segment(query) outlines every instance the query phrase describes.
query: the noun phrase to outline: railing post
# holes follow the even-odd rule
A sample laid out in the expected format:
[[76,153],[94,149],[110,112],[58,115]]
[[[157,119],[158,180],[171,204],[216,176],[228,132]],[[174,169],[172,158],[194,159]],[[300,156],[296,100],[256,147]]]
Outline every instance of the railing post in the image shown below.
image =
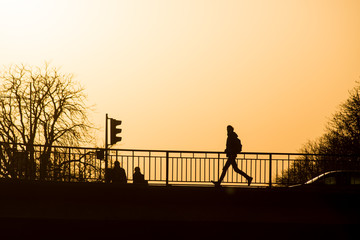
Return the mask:
[[272,186],[272,154],[269,154],[269,188],[273,187]]
[[166,151],[166,186],[170,185],[169,184],[168,181],[169,183],[169,153],[170,152]]
[[[132,151],[132,172],[134,172],[135,168],[135,164],[134,166],[135,160],[135,151]],[[127,167],[129,173],[129,161],[127,161]],[[143,170],[145,171],[145,169]],[[145,174],[145,172],[143,173]]]
[[71,149],[69,146],[68,150],[69,148],[69,171],[68,182],[72,181],[71,180]]
[[218,153],[218,166],[217,177],[217,181],[219,179],[220,175],[220,153]]

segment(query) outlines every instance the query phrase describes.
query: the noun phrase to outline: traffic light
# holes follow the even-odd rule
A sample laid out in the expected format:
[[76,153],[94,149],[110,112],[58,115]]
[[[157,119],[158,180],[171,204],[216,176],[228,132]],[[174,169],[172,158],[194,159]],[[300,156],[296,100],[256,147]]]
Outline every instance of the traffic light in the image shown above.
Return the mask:
[[120,133],[121,133],[122,129],[118,129],[117,126],[121,125],[122,121],[110,118],[110,144],[112,145],[122,140],[122,137],[118,137],[117,134]]

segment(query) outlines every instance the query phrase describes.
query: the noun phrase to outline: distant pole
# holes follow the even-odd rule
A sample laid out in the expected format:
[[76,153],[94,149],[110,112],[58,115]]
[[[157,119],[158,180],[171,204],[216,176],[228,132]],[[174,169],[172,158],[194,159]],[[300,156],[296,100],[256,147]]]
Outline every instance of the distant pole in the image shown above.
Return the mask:
[[30,81],[30,117],[29,115],[30,120],[29,118],[30,122],[29,125],[30,129],[29,134],[30,132],[30,137],[29,141],[32,137],[32,84]]

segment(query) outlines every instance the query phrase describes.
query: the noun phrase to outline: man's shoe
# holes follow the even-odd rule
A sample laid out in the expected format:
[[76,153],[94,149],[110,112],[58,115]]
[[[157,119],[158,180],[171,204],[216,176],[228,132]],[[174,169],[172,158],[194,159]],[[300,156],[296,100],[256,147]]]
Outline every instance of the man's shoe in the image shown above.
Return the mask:
[[253,179],[254,178],[250,177],[248,179],[248,185],[249,187],[251,183]]
[[219,187],[220,186],[220,182],[216,181],[210,181],[216,186],[214,187]]

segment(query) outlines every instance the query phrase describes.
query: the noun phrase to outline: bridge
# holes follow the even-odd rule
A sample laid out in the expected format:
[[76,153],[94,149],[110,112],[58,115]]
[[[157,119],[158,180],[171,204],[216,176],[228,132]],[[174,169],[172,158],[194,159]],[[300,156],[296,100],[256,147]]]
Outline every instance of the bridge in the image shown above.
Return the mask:
[[[219,237],[250,237],[254,239],[273,238],[281,239],[314,237],[320,239],[337,237],[341,239],[354,239],[353,235],[358,236],[360,191],[347,190],[341,191],[326,190],[316,191],[274,186],[290,185],[298,181],[290,177],[288,182],[280,181],[280,176],[298,174],[295,169],[319,171],[332,167],[339,168],[350,162],[357,165],[357,158],[350,156],[326,156],[306,154],[272,153],[253,153],[245,152],[238,155],[237,162],[240,168],[254,178],[253,187],[247,187],[246,181],[237,175],[230,169],[225,179],[223,188],[210,187],[210,181],[218,178],[226,159],[225,153],[220,152],[114,149],[108,151],[107,164],[110,169],[117,159],[128,175],[128,184],[105,184],[106,162],[102,155],[102,149],[96,148],[55,147],[48,149],[44,146],[35,146],[30,153],[24,145],[11,146],[2,145],[2,172],[3,176],[0,180],[0,206],[0,230],[4,238],[21,238],[38,237],[65,239],[120,237],[169,239],[174,238],[199,239]],[[140,167],[150,186],[133,185],[132,173],[135,167]],[[336,161],[336,165],[329,164]]]
[[357,239],[358,231],[360,209],[359,205],[360,195],[359,191],[306,191],[289,188],[255,188],[225,187],[221,188],[198,186],[160,186],[156,185],[142,186],[130,184],[122,185],[99,183],[91,183],[24,181],[7,181],[0,178],[0,226],[1,236],[5,239],[104,239],[118,237],[141,239],[211,239],[225,237],[245,237],[253,239],[310,239]]
[[[225,152],[161,150],[111,149],[105,150],[100,148],[93,148],[54,146],[50,148],[40,145],[33,146],[30,152],[28,146],[21,144],[14,145],[1,144],[2,153],[0,157],[1,163],[1,174],[3,178],[24,179],[69,182],[106,182],[106,169],[114,167],[114,161],[119,161],[121,166],[126,172],[128,183],[133,183],[133,174],[135,167],[139,167],[145,178],[150,184],[161,185],[191,185],[204,186],[211,185],[212,180],[218,180],[227,159]],[[241,152],[237,157],[236,161],[240,169],[253,177],[252,187],[261,187],[286,186],[301,183],[328,170],[360,168],[360,158],[356,156],[329,155],[290,153]],[[242,187],[247,186],[247,180],[229,169],[222,184],[226,186],[235,186]]]

